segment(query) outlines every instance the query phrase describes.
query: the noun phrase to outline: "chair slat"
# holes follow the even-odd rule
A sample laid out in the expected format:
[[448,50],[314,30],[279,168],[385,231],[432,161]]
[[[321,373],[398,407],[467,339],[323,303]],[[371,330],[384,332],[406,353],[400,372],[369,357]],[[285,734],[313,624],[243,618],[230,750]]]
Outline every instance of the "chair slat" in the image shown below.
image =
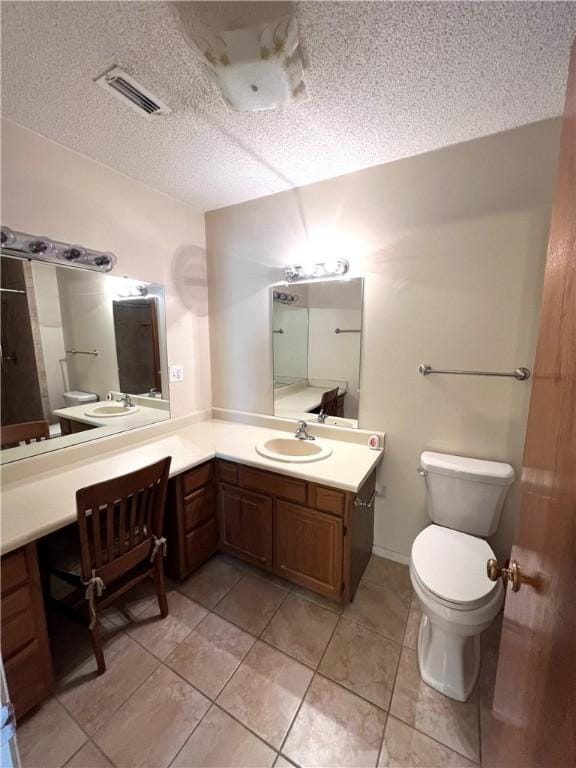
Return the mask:
[[142,542],[146,536],[145,526],[146,518],[146,510],[148,502],[149,490],[147,486],[139,492],[138,527],[138,543]]
[[127,545],[126,538],[126,514],[127,502],[126,498],[122,498],[118,506],[118,551],[120,555],[124,554]]
[[96,568],[102,567],[103,563],[102,551],[101,530],[100,521],[101,523],[101,516],[100,505],[95,505],[92,511],[92,523],[94,558]]
[[115,542],[114,519],[115,518],[114,511],[114,503],[108,503],[106,509],[106,533],[107,551],[106,562],[110,563],[114,559],[115,553]]
[[136,521],[137,507],[138,501],[136,492],[130,496],[128,501],[130,508],[129,535],[129,549],[131,549],[135,546],[137,542],[135,538],[136,528]]

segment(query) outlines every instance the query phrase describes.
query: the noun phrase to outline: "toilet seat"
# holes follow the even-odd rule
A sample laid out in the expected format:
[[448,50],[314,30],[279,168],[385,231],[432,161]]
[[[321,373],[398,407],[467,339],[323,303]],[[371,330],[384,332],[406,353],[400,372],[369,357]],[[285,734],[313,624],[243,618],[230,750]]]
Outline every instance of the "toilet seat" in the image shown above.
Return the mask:
[[467,611],[476,609],[491,601],[497,588],[497,583],[490,581],[486,573],[486,561],[495,556],[488,543],[484,540],[459,531],[432,524],[422,531],[414,541],[411,554],[411,570],[422,590],[439,603],[455,610]]

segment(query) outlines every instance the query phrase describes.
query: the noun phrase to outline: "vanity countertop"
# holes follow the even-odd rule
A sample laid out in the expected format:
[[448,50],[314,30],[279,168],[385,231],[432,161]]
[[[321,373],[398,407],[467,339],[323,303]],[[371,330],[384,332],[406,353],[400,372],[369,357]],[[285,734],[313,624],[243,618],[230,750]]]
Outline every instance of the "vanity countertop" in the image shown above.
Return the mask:
[[297,388],[287,387],[285,393],[281,388],[274,391],[274,411],[276,416],[283,417],[294,417],[294,413],[299,413],[308,412],[320,406],[322,397],[325,392],[329,392],[333,387],[327,387],[313,386],[308,384]]
[[192,423],[189,417],[146,427],[137,433],[126,433],[108,439],[58,451],[45,460],[54,466],[38,464],[45,469],[38,474],[23,471],[19,462],[3,468],[0,554],[3,554],[76,521],[75,493],[79,488],[126,473],[159,460],[168,455],[172,456],[171,477],[179,474],[215,457],[219,457],[355,493],[383,456],[383,451],[370,450],[357,436],[354,440],[332,439],[338,428],[310,425],[311,434],[315,434],[332,449],[332,455],[325,460],[303,464],[293,464],[271,460],[261,456],[255,450],[256,443],[278,435],[279,429],[286,435],[293,433],[293,423],[277,419],[274,427],[207,418]]
[[54,410],[53,415],[97,427],[106,427],[113,426],[120,430],[134,428],[170,419],[169,411],[156,407],[147,407],[138,403],[137,406],[138,410],[124,416],[104,417],[90,416],[86,413],[97,406],[118,405],[118,401],[108,401],[104,400],[76,406],[72,406]]

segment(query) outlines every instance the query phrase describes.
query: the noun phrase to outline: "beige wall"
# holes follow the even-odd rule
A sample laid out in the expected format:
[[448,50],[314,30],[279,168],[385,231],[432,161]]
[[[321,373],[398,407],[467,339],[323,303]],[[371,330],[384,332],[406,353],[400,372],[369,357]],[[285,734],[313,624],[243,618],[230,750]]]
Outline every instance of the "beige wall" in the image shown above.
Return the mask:
[[[378,478],[382,494],[376,503],[375,544],[388,552],[408,557],[413,538],[427,522],[423,484],[415,472],[423,448],[510,461],[520,469],[530,385],[502,378],[422,377],[416,372],[420,361],[447,367],[505,370],[532,365],[556,159],[559,127],[557,120],[544,122],[209,213],[206,218],[211,319],[210,328],[214,402],[215,406],[272,413],[272,365],[269,332],[269,286],[281,278],[281,266],[294,260],[308,233],[313,239],[320,230],[332,232],[338,245],[344,244],[354,273],[366,276],[361,380],[360,427],[387,432],[387,450]],[[510,495],[495,543],[500,553],[507,548],[514,522],[517,500],[515,492]]]
[[166,288],[166,309],[169,364],[184,364],[185,381],[170,386],[171,411],[177,416],[211,405],[204,222],[202,214],[188,206],[14,124],[2,120],[2,223],[12,228],[115,253],[119,259],[113,274],[164,284]]

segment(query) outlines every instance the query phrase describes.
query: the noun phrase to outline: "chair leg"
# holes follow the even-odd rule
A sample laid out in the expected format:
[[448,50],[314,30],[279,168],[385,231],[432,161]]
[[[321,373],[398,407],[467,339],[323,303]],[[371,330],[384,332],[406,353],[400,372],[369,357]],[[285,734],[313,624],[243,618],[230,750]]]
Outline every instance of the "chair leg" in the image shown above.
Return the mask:
[[165,584],[163,562],[160,552],[155,561],[154,577],[160,613],[163,618],[168,615],[168,607]]
[[106,667],[103,650],[99,621],[97,618],[95,623],[91,630],[90,629],[94,655],[96,659],[98,676],[102,674],[106,671]]

